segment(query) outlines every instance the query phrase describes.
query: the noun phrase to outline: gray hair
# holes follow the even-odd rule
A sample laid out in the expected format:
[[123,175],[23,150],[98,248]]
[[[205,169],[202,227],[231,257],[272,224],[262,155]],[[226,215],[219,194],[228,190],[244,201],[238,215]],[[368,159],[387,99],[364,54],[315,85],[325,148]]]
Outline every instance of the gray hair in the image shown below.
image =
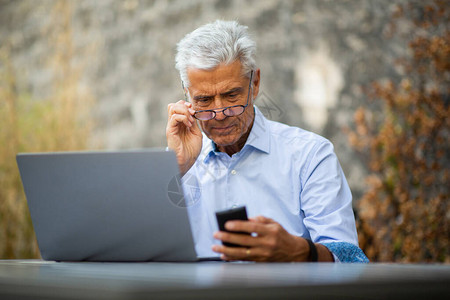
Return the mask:
[[241,25],[235,21],[228,21],[216,20],[215,22],[206,24],[200,27],[188,34],[177,44],[176,67],[185,86],[188,87],[189,83],[187,75],[188,68],[207,70],[213,69],[222,63],[227,64],[233,63],[236,59],[240,60],[244,75],[246,75],[256,68],[255,58],[256,44],[249,36],[246,26]]

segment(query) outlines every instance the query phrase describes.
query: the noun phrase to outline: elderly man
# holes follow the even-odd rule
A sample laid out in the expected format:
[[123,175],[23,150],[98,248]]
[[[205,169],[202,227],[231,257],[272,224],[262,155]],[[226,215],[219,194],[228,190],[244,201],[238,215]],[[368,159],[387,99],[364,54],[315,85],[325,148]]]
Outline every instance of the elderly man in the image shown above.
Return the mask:
[[[324,138],[304,130],[267,120],[254,104],[260,85],[260,71],[255,62],[256,44],[248,35],[247,28],[233,21],[217,21],[200,27],[184,37],[178,44],[175,67],[179,70],[186,98],[168,106],[168,121],[166,131],[168,147],[175,152],[184,183],[185,195],[197,250],[200,256],[220,255],[225,260],[276,261],[368,261],[358,246],[356,228],[351,203],[351,193],[331,143]],[[251,218],[247,221],[230,221],[226,223],[227,232],[217,231],[215,211],[245,205]],[[225,247],[220,241],[239,245],[243,247]]]

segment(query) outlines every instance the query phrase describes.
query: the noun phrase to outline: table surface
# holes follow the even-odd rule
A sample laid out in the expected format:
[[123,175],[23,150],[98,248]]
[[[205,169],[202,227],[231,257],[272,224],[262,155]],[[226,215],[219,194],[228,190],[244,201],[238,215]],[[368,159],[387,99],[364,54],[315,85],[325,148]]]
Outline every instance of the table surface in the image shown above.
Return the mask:
[[227,299],[290,299],[334,299],[338,298],[375,299],[430,299],[434,297],[450,297],[450,265],[384,264],[297,263],[239,263],[211,262],[189,263],[103,263],[81,262],[50,262],[39,260],[0,260],[0,299],[144,299],[149,297],[167,299],[197,299],[202,298]]

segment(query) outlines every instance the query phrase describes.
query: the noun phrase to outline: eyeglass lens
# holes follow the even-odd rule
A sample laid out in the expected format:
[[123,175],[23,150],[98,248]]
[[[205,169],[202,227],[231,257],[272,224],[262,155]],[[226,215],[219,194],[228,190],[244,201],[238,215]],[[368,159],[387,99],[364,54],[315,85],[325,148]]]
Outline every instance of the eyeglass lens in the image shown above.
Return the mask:
[[[237,106],[234,106],[226,108],[222,111],[224,115],[230,117],[237,116],[243,113],[245,109],[245,107],[241,105]],[[201,120],[209,120],[215,118],[217,112],[213,111],[199,111],[201,112],[196,112],[194,116],[198,119]]]

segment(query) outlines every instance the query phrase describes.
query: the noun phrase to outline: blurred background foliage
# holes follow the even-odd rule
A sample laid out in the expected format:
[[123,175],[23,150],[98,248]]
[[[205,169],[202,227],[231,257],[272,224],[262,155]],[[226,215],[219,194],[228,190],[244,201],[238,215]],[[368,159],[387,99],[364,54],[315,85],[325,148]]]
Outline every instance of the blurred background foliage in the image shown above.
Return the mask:
[[48,56],[47,64],[53,71],[53,76],[50,97],[38,100],[17,84],[16,79],[19,75],[10,63],[10,51],[7,45],[1,45],[0,53],[0,153],[0,258],[10,258],[40,257],[15,159],[16,154],[22,152],[42,152],[86,149],[93,121],[89,116],[89,111],[93,102],[92,97],[85,91],[79,91],[78,86],[81,70],[74,66],[73,61],[72,35],[70,22],[72,9],[70,1],[60,1],[55,3],[50,16],[52,21],[45,36],[49,39],[52,51]]
[[217,18],[236,19],[248,26],[258,45],[258,59],[262,72],[262,92],[255,102],[272,119],[315,131],[333,142],[353,192],[360,244],[372,261],[429,262],[449,262],[449,227],[450,213],[448,208],[449,126],[449,15],[447,1],[395,0],[366,1],[288,0],[231,1],[215,0],[204,1],[126,0],[122,1],[0,0],[0,258],[32,258],[39,254],[14,156],[21,152],[57,151],[102,148],[112,149],[163,146],[167,104],[183,97],[178,76],[173,66],[174,49],[177,41],[186,33]]
[[373,261],[431,262],[450,262],[450,222],[449,187],[450,145],[449,141],[450,119],[450,38],[448,1],[433,1],[419,8],[407,4],[400,6],[393,17],[393,34],[396,34],[396,24],[402,21],[411,22],[411,27],[409,48],[412,55],[407,58],[399,58],[397,63],[407,71],[399,83],[389,80],[374,83],[369,91],[371,98],[380,102],[380,109],[372,111],[362,107],[355,112],[356,130],[349,135],[351,144],[363,155],[371,171],[371,175],[367,178],[368,190],[358,203],[359,219],[358,232],[361,246]]

